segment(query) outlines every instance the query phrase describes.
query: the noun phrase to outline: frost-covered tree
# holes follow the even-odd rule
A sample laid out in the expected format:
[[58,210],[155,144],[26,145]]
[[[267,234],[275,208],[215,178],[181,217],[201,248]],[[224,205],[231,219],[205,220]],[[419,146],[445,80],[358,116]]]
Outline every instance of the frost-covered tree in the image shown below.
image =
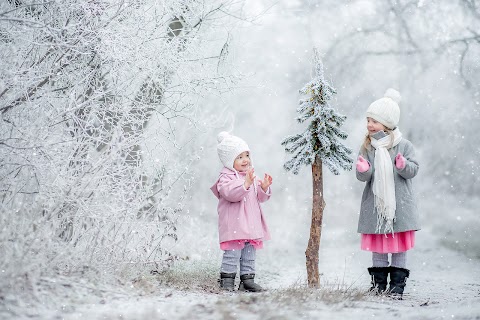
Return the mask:
[[237,77],[226,64],[229,41],[228,29],[234,27],[242,13],[241,1],[210,1],[156,0],[134,1],[112,0],[71,0],[55,1],[9,0],[0,2],[0,255],[0,296],[35,294],[43,290],[22,290],[35,287],[41,278],[64,274],[108,278],[165,267],[174,257],[170,249],[177,237],[178,218],[182,216],[185,199],[194,181],[191,164],[201,152],[190,143],[198,133],[205,117],[199,103],[206,96],[228,91],[235,86]]
[[312,165],[313,191],[312,217],[309,242],[306,252],[306,264],[309,286],[316,288],[319,284],[319,273],[318,269],[320,241],[323,213],[325,206],[323,194],[323,164],[336,175],[340,174],[340,169],[351,170],[353,161],[349,155],[353,152],[340,141],[347,139],[347,133],[340,129],[347,117],[340,114],[331,106],[329,102],[336,91],[324,77],[323,65],[316,49],[314,49],[314,64],[316,76],[301,89],[300,93],[307,95],[306,99],[301,99],[297,111],[299,115],[296,119],[299,123],[309,123],[304,132],[286,137],[282,142],[287,152],[295,155],[283,165],[285,169],[297,174],[303,165]]

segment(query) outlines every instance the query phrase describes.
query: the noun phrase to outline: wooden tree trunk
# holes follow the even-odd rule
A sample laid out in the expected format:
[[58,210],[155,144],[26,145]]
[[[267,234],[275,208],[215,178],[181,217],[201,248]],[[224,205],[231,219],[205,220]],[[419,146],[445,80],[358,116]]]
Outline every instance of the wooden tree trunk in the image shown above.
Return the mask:
[[313,193],[312,210],[312,216],[309,242],[305,253],[306,255],[306,265],[308,281],[308,287],[319,287],[320,282],[318,266],[319,262],[319,253],[321,233],[322,226],[323,212],[325,205],[323,194],[323,180],[322,163],[318,157],[312,166]]

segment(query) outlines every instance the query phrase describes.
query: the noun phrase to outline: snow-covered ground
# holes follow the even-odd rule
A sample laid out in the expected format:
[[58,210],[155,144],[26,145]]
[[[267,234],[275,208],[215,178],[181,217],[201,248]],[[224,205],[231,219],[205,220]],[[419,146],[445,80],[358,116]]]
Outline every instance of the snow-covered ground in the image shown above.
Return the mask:
[[[176,279],[176,284],[172,286],[160,284],[157,277],[146,278],[140,289],[119,288],[117,292],[112,289],[85,290],[85,294],[80,299],[78,294],[65,297],[58,306],[50,304],[32,309],[25,306],[24,313],[14,318],[37,319],[248,319],[369,319],[374,318],[429,319],[480,319],[480,261],[438,245],[438,241],[432,230],[427,229],[417,233],[417,247],[410,252],[408,264],[411,270],[403,300],[397,300],[384,296],[371,296],[362,294],[368,289],[370,280],[365,268],[370,266],[370,254],[358,250],[358,244],[339,233],[325,232],[320,257],[320,269],[322,273],[322,288],[315,290],[306,289],[303,252],[282,252],[276,249],[259,251],[257,262],[257,281],[269,290],[264,293],[223,293],[215,289],[214,273],[210,267],[216,265],[217,261],[190,260],[182,263],[185,277],[200,277],[211,282],[202,284],[185,278],[186,287],[179,285],[183,279]],[[202,266],[208,266],[203,270],[211,276],[201,276]],[[7,319],[12,315],[0,313],[0,318]],[[189,282],[194,284],[188,289]]]

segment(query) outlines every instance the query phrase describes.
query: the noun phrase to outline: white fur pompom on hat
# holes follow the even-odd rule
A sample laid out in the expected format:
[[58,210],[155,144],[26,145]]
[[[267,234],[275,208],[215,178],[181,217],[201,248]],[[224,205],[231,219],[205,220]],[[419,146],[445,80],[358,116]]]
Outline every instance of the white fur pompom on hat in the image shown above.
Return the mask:
[[234,170],[233,166],[235,158],[243,152],[250,150],[246,142],[240,138],[229,133],[225,131],[221,131],[217,136],[217,152],[221,162],[227,168]]
[[396,90],[392,88],[388,88],[390,89],[387,89],[384,95],[384,97],[390,98],[396,102],[397,104],[400,103],[401,99],[401,97],[400,93]]
[[367,109],[366,116],[372,118],[381,123],[386,127],[390,129],[394,129],[398,124],[400,116],[400,109],[398,104],[401,100],[401,95],[396,89],[388,88],[383,97],[373,102]]
[[228,132],[224,131],[220,132],[217,136],[217,142],[220,143],[226,138],[231,135]]

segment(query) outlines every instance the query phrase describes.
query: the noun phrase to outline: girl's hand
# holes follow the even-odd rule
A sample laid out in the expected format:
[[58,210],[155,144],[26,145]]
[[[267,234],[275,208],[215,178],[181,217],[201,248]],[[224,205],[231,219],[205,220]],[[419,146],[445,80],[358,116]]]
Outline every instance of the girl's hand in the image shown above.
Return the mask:
[[244,186],[247,191],[252,184],[255,178],[254,172],[254,168],[251,168],[246,171],[246,173]]
[[360,155],[359,156],[356,164],[356,168],[358,172],[362,173],[368,171],[368,170],[370,167],[370,166],[367,160],[365,159]]
[[406,160],[401,153],[398,153],[396,157],[395,158],[395,165],[397,169],[401,170],[405,168],[406,164]]
[[266,193],[269,187],[272,183],[272,177],[270,175],[266,174],[264,175],[264,179],[262,180],[260,185],[263,191]]

